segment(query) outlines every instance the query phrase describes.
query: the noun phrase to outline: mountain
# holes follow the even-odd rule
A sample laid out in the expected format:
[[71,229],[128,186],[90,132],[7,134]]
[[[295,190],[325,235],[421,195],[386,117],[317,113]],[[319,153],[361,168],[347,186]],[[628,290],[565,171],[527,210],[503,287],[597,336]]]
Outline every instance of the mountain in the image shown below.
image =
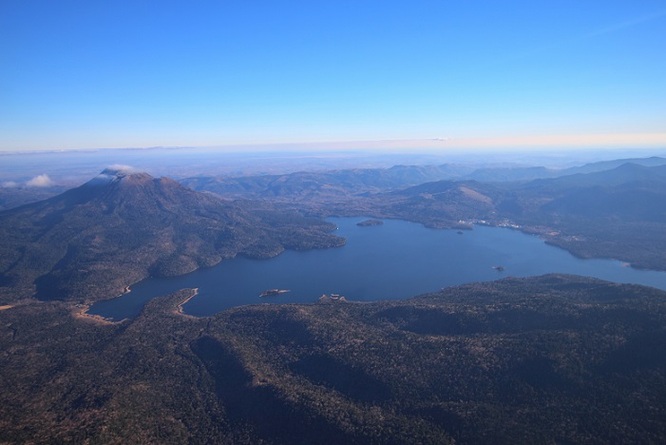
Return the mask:
[[632,163],[626,163],[609,170],[522,182],[489,183],[474,181],[440,181],[418,185],[401,190],[369,196],[364,204],[352,203],[347,209],[330,206],[332,212],[348,214],[361,210],[364,214],[376,217],[400,218],[422,223],[431,227],[471,227],[472,223],[481,221],[494,225],[520,227],[523,231],[540,235],[550,243],[560,246],[581,257],[613,258],[626,261],[637,267],[666,270],[666,165],[644,166]]
[[468,227],[469,223],[459,223],[459,221],[466,220],[487,219],[495,210],[494,195],[488,191],[494,192],[495,188],[475,181],[439,181],[424,184],[397,191],[375,195],[369,198],[373,203],[378,212],[375,216],[400,218],[423,223],[431,227],[445,228],[458,227]]
[[267,206],[251,207],[247,204],[224,201],[213,195],[193,191],[168,178],[153,178],[149,174],[122,169],[108,169],[85,184],[55,197],[0,213],[0,282],[3,298],[16,298],[15,294],[33,294],[38,298],[47,300],[68,298],[89,301],[117,296],[125,287],[150,275],[169,276],[181,274],[239,255],[254,257],[268,257],[276,255],[286,248],[299,249],[340,245],[344,241],[328,233],[335,227],[318,220],[308,219],[294,213],[279,212]]
[[549,180],[535,181],[524,188],[522,192],[550,198],[550,202],[543,205],[540,210],[552,214],[556,213],[562,216],[583,216],[591,218],[602,218],[613,217],[628,221],[652,221],[666,223],[666,166],[647,167],[631,163],[627,163],[610,170],[587,174],[578,174]]
[[259,198],[293,202],[295,200],[308,203],[313,200],[339,201],[343,199],[353,199],[357,196],[398,190],[430,182],[443,181],[510,182],[526,182],[538,179],[553,178],[611,170],[628,163],[649,167],[665,165],[666,159],[657,157],[606,161],[563,169],[556,169],[537,166],[527,167],[490,167],[476,168],[470,165],[447,164],[418,166],[414,165],[398,165],[388,168],[350,169],[293,173],[277,175],[244,176],[240,177],[210,176],[191,177],[180,180],[182,184],[196,190],[212,192],[226,197],[255,199]]
[[648,158],[630,158],[596,162],[568,168],[548,168],[540,166],[520,167],[488,167],[480,168],[460,178],[466,180],[474,180],[482,182],[498,182],[529,181],[537,179],[556,178],[578,174],[583,174],[607,171],[612,170],[626,164],[633,164],[642,166],[651,167],[666,165],[666,158],[656,157]]
[[504,167],[480,168],[467,175],[462,179],[469,180],[473,180],[483,182],[496,182],[519,181],[526,181],[543,178],[557,177],[562,174],[560,170],[548,168],[541,166],[536,166],[532,167]]
[[639,186],[643,184],[646,186],[658,186],[666,183],[666,165],[650,166],[645,166],[637,163],[627,162],[611,169],[589,173],[578,173],[562,176],[557,178],[536,180],[531,182],[526,188],[533,189],[553,190],[553,191],[573,188],[595,186],[603,186],[605,187],[623,185],[629,184],[633,186]]
[[35,303],[0,311],[0,442],[9,443],[303,444],[383,444],[648,443],[665,443],[666,427],[666,292],[634,285],[621,285],[580,277],[551,275],[458,286],[409,300],[366,303],[336,303],[304,305],[257,305],[235,308],[204,319],[179,315],[178,305],[191,295],[191,289],[151,301],[138,318],[113,325],[73,318],[63,302]]
[[580,173],[593,173],[608,170],[612,170],[625,164],[634,164],[649,167],[654,167],[664,165],[666,165],[666,158],[655,156],[651,157],[645,158],[629,158],[595,162],[576,167],[572,167],[562,170],[563,175],[568,175]]
[[279,175],[270,175],[235,177],[195,177],[183,179],[181,183],[196,190],[213,192],[226,197],[286,199],[291,200],[332,199],[367,193],[397,189],[432,181],[459,177],[472,169],[467,167],[449,164],[443,165],[415,166],[398,165],[388,168],[332,170],[317,172],[301,172]]
[[[425,167],[395,167],[390,169],[350,170],[241,178],[193,178],[184,182],[211,192],[265,199],[290,208],[303,209],[318,216],[369,216],[377,218],[396,218],[419,222],[431,227],[446,228],[470,228],[477,222],[519,228],[526,232],[540,235],[550,243],[560,246],[581,257],[614,258],[628,262],[637,267],[662,270],[666,267],[666,159],[656,158],[609,161],[545,174],[576,173],[544,179],[523,180],[533,174],[543,173],[543,169],[520,169],[495,182],[468,180],[460,170],[455,177],[406,187],[410,181],[421,181],[430,176],[454,174],[445,165],[430,170]],[[507,181],[511,178],[521,177],[522,181]]]

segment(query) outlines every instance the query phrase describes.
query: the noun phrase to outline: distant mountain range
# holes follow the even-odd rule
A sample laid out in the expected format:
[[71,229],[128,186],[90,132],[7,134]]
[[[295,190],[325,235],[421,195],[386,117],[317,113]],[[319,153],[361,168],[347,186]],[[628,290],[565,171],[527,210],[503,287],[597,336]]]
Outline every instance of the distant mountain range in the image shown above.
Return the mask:
[[[509,226],[542,236],[550,243],[563,247],[581,257],[604,257],[625,260],[634,266],[662,270],[666,267],[666,158],[653,158],[607,161],[556,171],[539,168],[479,170],[466,173],[449,166],[433,168],[410,166],[389,169],[355,170],[238,178],[199,178],[184,181],[193,187],[231,196],[273,201],[287,207],[306,209],[319,216],[367,216],[405,219],[440,228],[469,228],[476,223]],[[423,179],[440,176],[448,179],[423,183]],[[545,178],[525,180],[534,176],[553,176]],[[411,182],[420,182],[416,185],[406,186]]]
[[412,220],[434,227],[458,227],[476,223],[515,227],[527,232],[541,235],[549,242],[565,248],[582,257],[601,257],[621,259],[635,266],[660,270],[666,270],[666,165],[649,167],[631,163],[624,163],[610,170],[522,182],[486,183],[475,181],[442,181],[425,184],[390,193],[379,194],[371,198],[378,213],[372,216],[387,216]]
[[578,174],[547,180],[535,181],[521,188],[519,193],[539,199],[550,199],[550,201],[539,207],[538,211],[544,211],[550,215],[557,214],[561,216],[582,216],[590,218],[614,218],[625,221],[643,221],[666,222],[666,166],[647,167],[632,163],[627,163],[610,170],[586,174]]
[[644,166],[655,166],[666,165],[666,158],[652,157],[598,162],[581,166],[562,169],[555,169],[543,167],[515,167],[475,168],[469,165],[449,164],[424,166],[408,165],[398,165],[390,168],[356,169],[310,172],[299,172],[287,174],[233,177],[224,176],[216,177],[207,176],[186,178],[179,182],[195,190],[213,192],[226,197],[258,198],[321,199],[332,199],[354,195],[391,191],[440,180],[459,181],[472,180],[482,182],[523,182],[537,179],[552,178],[611,170],[628,163]]
[[621,159],[591,163],[580,166],[558,169],[542,167],[512,167],[490,168],[480,168],[460,178],[485,182],[527,181],[536,179],[553,178],[578,174],[600,172],[613,169],[627,163],[645,166],[655,166],[666,165],[666,158],[656,157],[648,158],[635,158]]
[[277,255],[286,248],[331,247],[341,245],[343,240],[328,233],[335,227],[316,219],[308,219],[292,212],[280,212],[267,205],[251,207],[219,199],[216,195],[195,192],[168,178],[154,178],[145,173],[117,170],[104,170],[100,175],[81,186],[49,199],[0,213],[0,290],[4,299],[33,294],[42,300],[70,298],[88,301],[116,296],[127,286],[151,275],[168,276],[182,274],[239,255],[266,257]]
[[387,168],[335,170],[318,172],[301,172],[279,175],[270,175],[235,177],[194,177],[181,180],[181,183],[193,189],[212,192],[228,197],[259,198],[285,198],[292,199],[333,198],[346,197],[351,194],[370,193],[403,188],[409,186],[437,180],[460,177],[473,169],[464,166],[444,164],[437,166],[396,166]]
[[[469,228],[476,223],[509,226],[542,236],[550,243],[560,246],[582,257],[604,257],[624,260],[637,267],[666,270],[666,158],[652,158],[607,161],[559,170],[540,168],[501,168],[466,171],[450,165],[433,167],[401,166],[389,169],[349,170],[235,178],[193,178],[183,181],[191,187],[237,198],[263,199],[276,202],[285,207],[303,209],[321,216],[367,216],[404,219],[442,228]],[[423,182],[433,178],[441,178],[435,181]]]
[[[539,166],[518,166],[480,167],[469,164],[414,165],[398,165],[388,168],[375,168],[307,171],[286,174],[233,176],[198,176],[181,179],[180,183],[195,190],[212,192],[228,198],[283,200],[289,202],[296,200],[325,199],[335,201],[360,194],[375,193],[396,190],[429,182],[444,180],[473,180],[481,182],[523,182],[539,179],[554,178],[581,173],[589,173],[610,170],[626,163],[648,166],[666,165],[666,158],[653,157],[649,158],[636,158],[597,162],[574,167],[556,169]],[[47,187],[9,187],[0,185],[0,210],[12,208],[52,197],[66,190],[61,184]]]

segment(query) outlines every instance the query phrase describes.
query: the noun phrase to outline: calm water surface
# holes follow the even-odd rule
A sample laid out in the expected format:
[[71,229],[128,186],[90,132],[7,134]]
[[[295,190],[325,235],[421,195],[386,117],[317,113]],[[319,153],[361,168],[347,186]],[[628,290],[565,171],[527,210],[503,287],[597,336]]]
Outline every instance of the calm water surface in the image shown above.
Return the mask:
[[[323,294],[337,293],[345,296],[348,300],[367,301],[382,299],[402,299],[449,286],[471,282],[492,280],[508,276],[529,276],[550,273],[566,273],[591,276],[618,282],[638,283],[666,290],[666,272],[635,270],[616,260],[581,260],[561,249],[546,244],[539,238],[508,229],[479,226],[461,235],[454,230],[428,229],[419,224],[387,219],[382,226],[360,227],[355,224],[364,218],[333,218],[332,222],[338,225],[337,234],[348,239],[345,247],[301,252],[287,251],[275,258],[264,260],[237,258],[183,276],[171,278],[151,278],[134,285],[131,292],[118,298],[96,303],[89,312],[114,319],[135,317],[149,299],[185,288],[199,288],[199,294],[184,306],[185,313],[198,316],[210,315],[225,309],[241,305],[265,303],[313,303]],[[289,293],[261,299],[259,293],[271,288],[290,289]],[[492,266],[504,266],[504,272],[498,272]]]

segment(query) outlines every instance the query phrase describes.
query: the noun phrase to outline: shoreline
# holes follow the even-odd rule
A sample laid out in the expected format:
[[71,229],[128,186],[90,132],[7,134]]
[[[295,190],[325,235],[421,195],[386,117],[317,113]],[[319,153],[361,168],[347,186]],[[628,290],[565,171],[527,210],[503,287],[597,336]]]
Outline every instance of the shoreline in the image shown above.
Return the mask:
[[94,322],[98,324],[109,325],[113,325],[118,324],[123,322],[124,320],[117,321],[113,321],[99,315],[94,314],[90,314],[87,312],[90,308],[91,304],[83,304],[79,305],[75,305],[74,309],[72,312],[72,316],[77,319],[90,321]]
[[180,302],[176,307],[174,311],[177,314],[186,317],[195,317],[193,316],[185,313],[184,310],[183,306],[196,296],[198,295],[199,289],[200,288],[193,288],[192,290],[192,294]]

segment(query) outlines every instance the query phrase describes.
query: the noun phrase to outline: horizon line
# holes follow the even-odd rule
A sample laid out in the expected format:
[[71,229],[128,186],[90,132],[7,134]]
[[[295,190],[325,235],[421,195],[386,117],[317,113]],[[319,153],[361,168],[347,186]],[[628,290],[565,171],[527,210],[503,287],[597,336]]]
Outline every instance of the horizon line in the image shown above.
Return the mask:
[[193,149],[226,151],[230,153],[247,152],[250,148],[257,152],[274,151],[281,148],[299,152],[309,150],[324,152],[347,151],[385,151],[392,152],[421,150],[425,152],[473,150],[484,151],[521,151],[533,149],[541,150],[548,149],[570,150],[593,149],[666,149],[666,132],[662,133],[620,133],[529,136],[475,137],[440,137],[416,139],[384,139],[321,141],[304,141],[246,142],[215,144],[123,146],[111,146],[33,149],[0,149],[0,155],[19,154],[39,154],[65,152],[69,153],[114,150],[146,150],[167,149],[180,150]]

